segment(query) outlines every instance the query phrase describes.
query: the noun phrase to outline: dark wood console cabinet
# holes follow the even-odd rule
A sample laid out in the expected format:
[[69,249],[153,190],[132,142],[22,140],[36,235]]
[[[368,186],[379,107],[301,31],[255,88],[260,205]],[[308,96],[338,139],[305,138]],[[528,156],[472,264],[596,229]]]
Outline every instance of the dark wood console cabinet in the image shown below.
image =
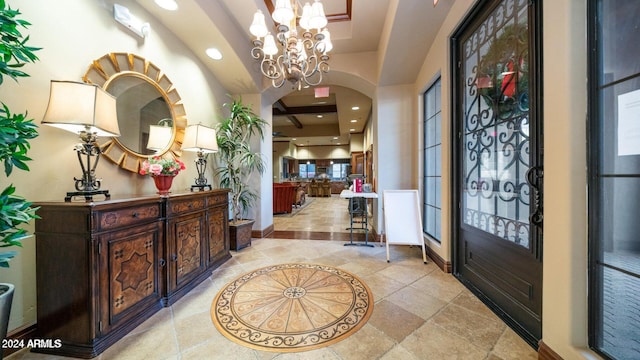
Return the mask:
[[95,357],[164,306],[172,304],[209,276],[212,270],[230,258],[228,224],[228,190],[212,190],[171,195],[167,197],[147,196],[92,202],[44,202],[34,204],[40,207],[37,213],[41,218],[36,220],[37,336],[44,339],[60,339],[63,347],[33,350],[40,352],[83,358]]

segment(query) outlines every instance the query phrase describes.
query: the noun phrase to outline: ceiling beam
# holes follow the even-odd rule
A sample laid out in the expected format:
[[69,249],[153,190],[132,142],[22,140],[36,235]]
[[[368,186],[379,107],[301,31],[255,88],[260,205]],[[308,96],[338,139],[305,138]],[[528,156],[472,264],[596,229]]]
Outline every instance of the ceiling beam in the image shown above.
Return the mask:
[[324,125],[307,125],[302,129],[297,129],[290,126],[286,127],[281,127],[275,126],[272,128],[273,132],[277,132],[284,136],[289,137],[294,137],[298,138],[305,137],[330,137],[341,136],[340,129],[338,124],[328,124]]
[[318,114],[337,113],[337,109],[336,105],[305,106],[297,107],[287,107],[282,104],[282,107],[276,107],[274,104],[273,112],[273,116],[303,115],[310,114]]
[[301,122],[292,114],[288,114],[288,109],[285,105],[282,100],[278,100],[273,106],[273,115],[276,115],[276,111],[282,112],[283,113],[279,115],[286,115],[287,117],[292,123],[296,128],[300,129],[304,128]]

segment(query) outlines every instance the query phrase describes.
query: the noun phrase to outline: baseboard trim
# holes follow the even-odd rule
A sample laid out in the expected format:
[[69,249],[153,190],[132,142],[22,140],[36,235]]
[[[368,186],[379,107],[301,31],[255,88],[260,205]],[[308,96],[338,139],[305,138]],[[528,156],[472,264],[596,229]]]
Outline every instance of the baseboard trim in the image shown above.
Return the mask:
[[[37,324],[33,324],[19,328],[18,328],[10,332],[7,336],[8,339],[17,340],[25,340],[26,344],[26,340],[34,338],[36,333],[37,328]],[[10,355],[23,349],[19,348],[7,348],[2,349],[3,359]]]
[[251,234],[252,238],[262,238],[267,237],[273,233],[274,231],[274,226],[272,223],[271,225],[264,229],[260,230],[252,230]]
[[452,265],[450,261],[446,261],[438,254],[426,245],[425,249],[427,254],[442,271],[446,273],[451,273],[452,271]]
[[563,358],[554,351],[547,345],[541,340],[540,340],[538,344],[539,345],[538,350],[538,359],[541,360],[563,360]]

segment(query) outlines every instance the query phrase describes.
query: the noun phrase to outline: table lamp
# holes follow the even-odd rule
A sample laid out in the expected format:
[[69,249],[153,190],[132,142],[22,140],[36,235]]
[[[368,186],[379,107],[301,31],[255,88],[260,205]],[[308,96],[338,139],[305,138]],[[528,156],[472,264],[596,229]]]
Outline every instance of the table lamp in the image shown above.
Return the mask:
[[82,143],[76,144],[75,148],[82,171],[82,178],[74,178],[76,191],[67,193],[64,201],[70,201],[75,196],[84,196],[86,201],[93,201],[93,195],[104,195],[106,199],[110,198],[109,190],[100,190],[101,179],[96,177],[95,171],[101,151],[97,143],[97,137],[107,136],[112,137],[120,135],[118,125],[116,106],[116,99],[111,95],[96,85],[79,82],[51,80],[49,103],[41,123],[79,134]]
[[190,125],[185,130],[184,140],[182,144],[182,150],[187,151],[193,151],[197,152],[198,159],[195,161],[198,174],[198,178],[195,179],[195,185],[191,185],[191,190],[198,189],[203,190],[206,188],[212,189],[211,185],[207,183],[204,173],[206,166],[206,154],[210,153],[214,153],[218,151],[216,136],[216,133],[214,129],[200,124],[196,125]]
[[149,125],[149,134],[147,146],[147,149],[154,151],[157,153],[166,148],[170,144],[172,136],[173,129],[171,126],[153,125]]

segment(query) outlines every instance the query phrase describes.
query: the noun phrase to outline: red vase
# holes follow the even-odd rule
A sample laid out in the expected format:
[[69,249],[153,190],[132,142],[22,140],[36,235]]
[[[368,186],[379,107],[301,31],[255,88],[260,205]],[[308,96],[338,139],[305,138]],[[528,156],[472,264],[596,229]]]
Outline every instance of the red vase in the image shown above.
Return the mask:
[[173,179],[176,176],[166,175],[160,175],[156,176],[152,176],[153,179],[156,187],[158,190],[158,194],[163,195],[167,195],[171,192],[169,190],[171,187]]

